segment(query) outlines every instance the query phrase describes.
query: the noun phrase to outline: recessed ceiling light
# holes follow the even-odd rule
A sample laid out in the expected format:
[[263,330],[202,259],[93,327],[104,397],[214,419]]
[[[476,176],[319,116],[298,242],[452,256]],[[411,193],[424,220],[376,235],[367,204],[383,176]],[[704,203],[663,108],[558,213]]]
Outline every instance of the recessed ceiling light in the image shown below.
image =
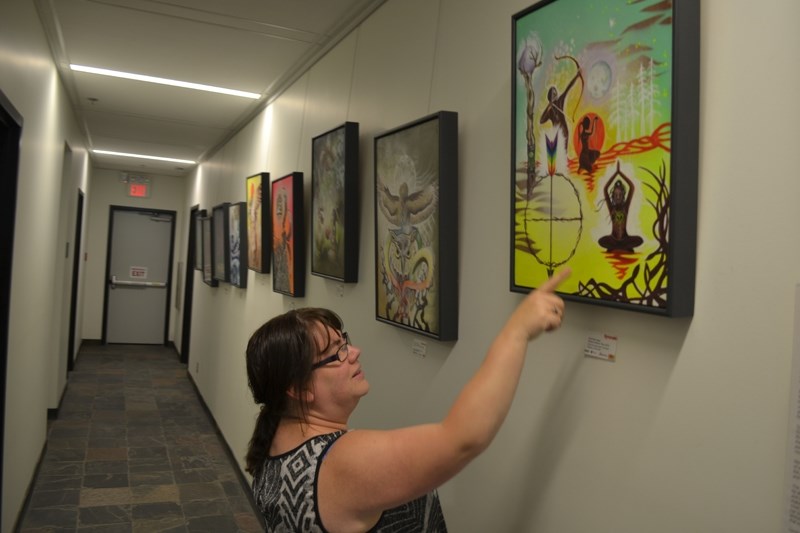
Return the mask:
[[93,149],[92,152],[100,155],[108,155],[124,157],[137,158],[153,160],[189,164],[196,164],[196,161],[172,158],[139,154],[128,153],[112,151]]
[[191,89],[217,93],[253,99],[259,99],[262,95],[255,93],[182,81],[143,75],[93,67],[71,64],[70,68],[75,71],[128,79]]

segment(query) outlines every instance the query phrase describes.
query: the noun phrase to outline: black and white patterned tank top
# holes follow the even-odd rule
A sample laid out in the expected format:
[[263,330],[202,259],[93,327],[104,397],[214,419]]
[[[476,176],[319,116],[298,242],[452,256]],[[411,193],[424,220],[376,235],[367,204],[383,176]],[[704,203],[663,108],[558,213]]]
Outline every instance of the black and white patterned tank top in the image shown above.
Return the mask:
[[[253,481],[253,492],[255,500],[266,521],[266,531],[276,533],[326,533],[319,517],[316,495],[320,461],[331,446],[344,432],[339,431],[312,438],[293,450],[275,457],[268,457],[260,471]],[[378,522],[370,531],[376,533],[446,533],[446,527],[437,492],[433,491],[425,496],[384,512]]]

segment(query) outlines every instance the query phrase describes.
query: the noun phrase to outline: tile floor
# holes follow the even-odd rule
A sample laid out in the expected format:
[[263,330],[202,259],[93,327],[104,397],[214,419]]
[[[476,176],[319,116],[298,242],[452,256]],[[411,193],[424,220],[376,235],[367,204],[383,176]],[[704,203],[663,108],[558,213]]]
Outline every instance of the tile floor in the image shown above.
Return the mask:
[[69,532],[214,532],[262,532],[263,526],[228,450],[173,349],[158,346],[84,344],[77,358],[57,418],[50,421],[46,448],[28,501],[18,524],[20,533]]

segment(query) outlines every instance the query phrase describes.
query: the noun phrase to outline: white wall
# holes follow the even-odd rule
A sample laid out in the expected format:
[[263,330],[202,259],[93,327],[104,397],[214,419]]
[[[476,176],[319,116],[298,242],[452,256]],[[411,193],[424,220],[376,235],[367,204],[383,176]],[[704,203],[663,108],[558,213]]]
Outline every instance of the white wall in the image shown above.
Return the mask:
[[183,287],[177,283],[178,278],[183,279],[184,273],[178,274],[179,266],[182,271],[186,262],[187,244],[186,228],[188,224],[188,210],[184,210],[183,205],[187,189],[187,179],[178,177],[149,174],[151,194],[149,198],[133,198],[126,195],[127,189],[120,171],[97,168],[93,169],[92,199],[88,206],[88,226],[86,250],[87,251],[84,319],[82,339],[102,339],[104,295],[106,284],[105,278],[108,244],[109,214],[111,205],[129,207],[169,210],[176,211],[175,240],[175,248],[173,260],[173,283],[170,304],[170,320],[168,340],[174,341],[177,321],[175,306],[176,297],[183,298]]
[[[563,329],[533,344],[514,407],[492,447],[441,490],[446,517],[453,532],[730,532],[778,531],[781,521],[789,396],[794,285],[800,277],[798,241],[800,184],[794,162],[800,112],[797,96],[800,5],[796,0],[773,0],[767,5],[741,0],[703,0],[697,289],[694,318],[670,319],[568,302]],[[354,427],[391,427],[441,418],[520,296],[508,292],[510,65],[511,15],[528,6],[525,0],[391,0],[346,38],[191,178],[186,206],[244,200],[244,176],[268,170],[274,179],[292,171],[305,172],[307,201],[311,138],[347,120],[361,123],[361,221],[359,283],[345,286],[340,298],[336,282],[308,275],[306,298],[293,299],[271,292],[271,276],[250,272],[248,289],[206,287],[197,273],[189,369],[235,455],[243,458],[256,412],[245,385],[244,348],[249,334],[263,321],[294,306],[328,306],[340,311],[355,342],[363,349],[362,361],[373,389],[351,420]],[[412,334],[374,321],[372,136],[442,108],[460,113],[460,334],[457,343],[440,343],[426,339],[428,354],[424,359],[411,354]],[[619,336],[617,363],[584,359],[581,351],[591,330]]]
[[[85,143],[57,74],[32,2],[21,0],[4,0],[0,5],[0,88],[23,118],[15,228],[8,350],[3,475],[2,532],[11,531],[46,439],[47,408],[56,408],[66,383],[66,346],[61,329],[64,322],[63,295],[68,294],[66,267],[71,271],[72,253],[65,258],[66,243],[74,239],[77,189],[87,191],[89,184],[89,167]],[[65,143],[73,151],[71,164],[63,165]],[[62,206],[61,195],[68,195],[68,199]]]

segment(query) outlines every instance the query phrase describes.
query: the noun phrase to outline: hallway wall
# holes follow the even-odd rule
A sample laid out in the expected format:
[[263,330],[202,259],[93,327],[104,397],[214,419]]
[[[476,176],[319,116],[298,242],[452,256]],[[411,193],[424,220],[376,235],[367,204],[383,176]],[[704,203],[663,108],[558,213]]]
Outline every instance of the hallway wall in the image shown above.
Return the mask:
[[[80,187],[88,195],[90,173],[86,143],[59,79],[33,3],[25,0],[4,0],[0,5],[0,88],[24,119],[20,151],[8,349],[2,511],[2,532],[10,531],[21,507],[46,438],[47,410],[57,407],[66,384],[66,338],[64,334],[64,295],[69,295],[70,274],[74,249],[66,256],[67,243],[74,240],[77,192]],[[71,150],[73,160],[64,166],[65,142]]]
[[[794,287],[800,278],[800,250],[797,243],[799,182],[791,159],[798,142],[799,106],[794,89],[800,80],[795,57],[800,38],[794,27],[800,8],[796,0],[774,0],[765,5],[742,0],[703,0],[698,246],[696,311],[693,319],[671,319],[568,302],[564,328],[533,344],[513,409],[492,447],[440,491],[445,513],[453,532],[501,531],[555,533],[778,531],[781,524],[790,382]],[[347,120],[361,123],[360,282],[347,285],[308,275],[306,297],[294,300],[271,291],[271,276],[249,272],[248,289],[206,287],[197,272],[189,369],[232,450],[242,460],[257,412],[247,390],[243,352],[250,333],[267,318],[296,306],[328,306],[339,310],[355,343],[363,349],[362,363],[373,389],[352,418],[352,426],[384,428],[439,419],[478,364],[499,326],[522,297],[508,291],[510,69],[511,15],[530,4],[523,0],[391,0],[364,22],[191,177],[185,206],[209,208],[219,202],[245,200],[244,177],[268,170],[273,179],[297,170],[305,173],[308,202],[311,138]],[[459,112],[460,335],[455,343],[426,340],[426,357],[412,355],[413,334],[374,321],[372,137],[382,132],[440,109]],[[596,331],[619,336],[618,361],[610,364],[581,356],[588,334]]]

